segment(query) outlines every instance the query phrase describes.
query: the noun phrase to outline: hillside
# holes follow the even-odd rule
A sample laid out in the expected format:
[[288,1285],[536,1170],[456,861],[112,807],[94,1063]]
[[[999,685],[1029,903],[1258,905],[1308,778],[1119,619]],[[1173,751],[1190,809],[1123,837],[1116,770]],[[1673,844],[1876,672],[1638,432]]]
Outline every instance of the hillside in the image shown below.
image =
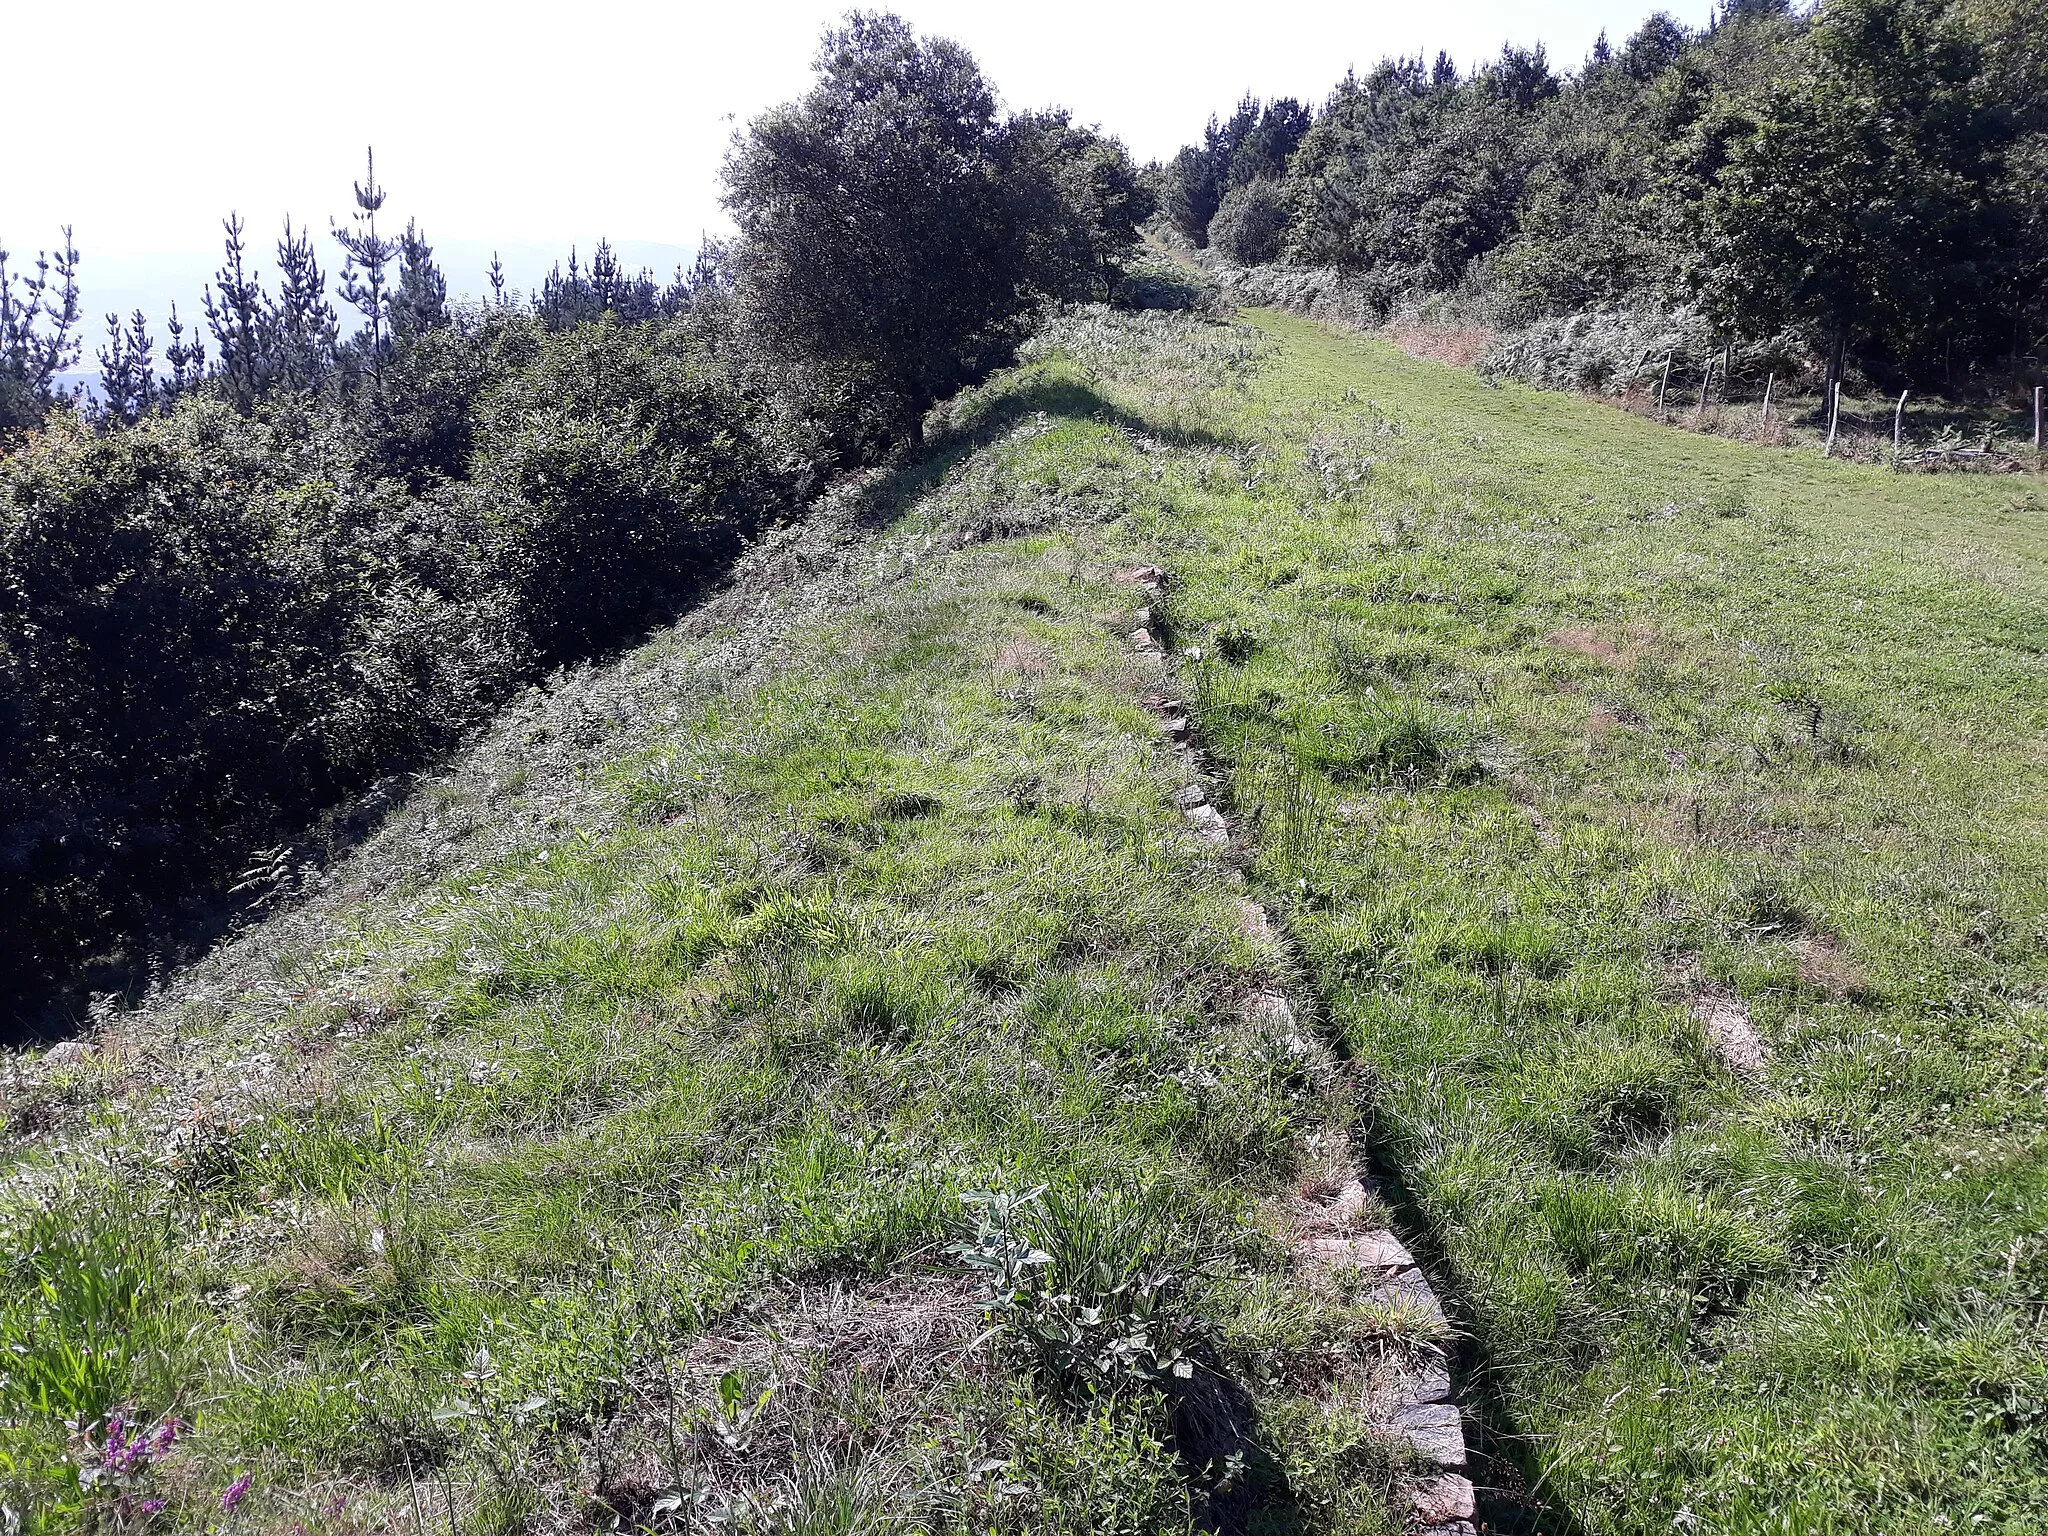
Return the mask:
[[[2048,1518],[2043,986],[2048,986],[2047,507],[2032,479],[1919,479],[1673,432],[1595,403],[1480,380],[1273,313],[1230,324],[1089,310],[1052,325],[1017,367],[955,401],[921,459],[853,485],[743,559],[729,591],[621,660],[532,688],[320,886],[77,1047],[5,1059],[0,1499],[25,1529],[1394,1531],[1466,1465],[1487,1529],[1605,1532],[2034,1531]],[[1415,1435],[1400,1403],[1443,1362],[1470,1456]],[[1418,1292],[1362,1254],[1408,1244],[1430,1279]]]

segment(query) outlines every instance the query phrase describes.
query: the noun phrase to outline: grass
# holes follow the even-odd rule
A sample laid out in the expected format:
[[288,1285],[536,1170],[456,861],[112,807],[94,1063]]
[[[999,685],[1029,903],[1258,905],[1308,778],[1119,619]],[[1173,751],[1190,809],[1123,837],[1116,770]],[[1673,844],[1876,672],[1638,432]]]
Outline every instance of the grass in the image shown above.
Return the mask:
[[[1129,558],[1109,526],[1153,456],[1066,362],[1044,361],[958,404],[933,460],[850,493],[743,564],[738,590],[631,657],[528,696],[470,756],[418,790],[331,884],[134,1010],[108,1017],[86,1059],[10,1058],[0,1215],[0,1501],[24,1530],[1189,1531],[1221,1481],[1257,1486],[1260,1530],[1299,1528],[1288,1468],[1338,1477],[1312,1449],[1210,1467],[1189,1435],[1190,1393],[1221,1377],[1252,1382],[1252,1412],[1317,1422],[1328,1359],[1404,1350],[1399,1332],[1300,1287],[1269,1213],[1315,1137],[1341,1131],[1348,1109],[1241,1012],[1245,995],[1290,981],[1286,956],[1244,927],[1235,878],[1185,827],[1169,796],[1183,782],[1120,633],[1132,595],[1108,579]],[[132,1423],[178,1422],[175,1447],[111,1478],[106,1421],[117,1409]],[[1393,1530],[1384,1478],[1343,1528]],[[1022,1267],[1006,1279],[975,1259],[1022,1243]]]
[[[1374,1131],[1464,1308],[1496,1403],[1494,1453],[1529,1474],[1550,1516],[1587,1531],[1870,1532],[2038,1529],[2048,1517],[2043,1344],[2048,846],[2044,848],[2048,506],[2031,480],[1924,480],[1663,430],[1605,406],[1479,380],[1284,316],[1257,316],[1275,352],[1233,422],[1255,476],[1188,466],[1142,522],[1178,583],[1166,607],[1174,644],[1194,651],[1199,719],[1257,833],[1257,880],[1286,911],[1345,1039],[1374,1082]],[[1703,981],[1741,997],[1772,1056],[1763,1081],[1747,1087],[1717,1061],[1687,1005]],[[1143,399],[1142,342],[1108,385]]]
[[[1246,1485],[1252,1530],[1390,1532],[1397,1452],[1330,1383],[1412,1338],[1416,1324],[1302,1283],[1272,1217],[1331,1136],[1359,1133],[1458,1322],[1492,1528],[1599,1533],[2033,1532],[2048,1521],[2048,1159],[2048,859],[2044,857],[2048,507],[2031,480],[1913,477],[1673,431],[1591,402],[1503,387],[1274,314],[1238,325],[1091,313],[1055,324],[1020,369],[956,405],[930,459],[845,496],[744,562],[735,591],[622,661],[535,690],[315,893],[101,1029],[86,1059],[7,1058],[0,1233],[0,1499],[28,1529],[1179,1531]],[[1245,930],[1231,879],[1170,803],[1180,780],[1123,640],[1135,599],[1109,573],[1147,559],[1172,573],[1158,614],[1261,896],[1282,915],[1307,971]],[[1327,1082],[1244,1018],[1242,998],[1273,985],[1313,1005],[1349,1059]],[[106,1413],[190,1424],[126,1484],[85,1484]],[[1694,1007],[1738,1002],[1768,1053],[1753,1079],[1720,1061]],[[1235,1391],[1249,1404],[1245,1462],[1205,1461],[1198,1420]]]

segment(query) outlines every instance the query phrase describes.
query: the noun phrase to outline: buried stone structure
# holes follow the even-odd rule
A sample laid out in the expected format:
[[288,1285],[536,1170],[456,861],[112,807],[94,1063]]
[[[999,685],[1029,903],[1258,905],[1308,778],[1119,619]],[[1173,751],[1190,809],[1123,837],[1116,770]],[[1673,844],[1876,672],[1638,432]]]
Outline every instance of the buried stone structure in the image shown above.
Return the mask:
[[[1453,1396],[1450,1353],[1442,1343],[1450,1323],[1431,1283],[1395,1232],[1369,1225],[1368,1215],[1379,1207],[1343,1136],[1333,1134],[1313,1150],[1321,1172],[1276,1215],[1290,1238],[1293,1266],[1311,1285],[1343,1290],[1416,1325],[1431,1340],[1410,1358],[1389,1361],[1330,1383],[1328,1395],[1350,1395],[1390,1440],[1406,1447],[1410,1467],[1401,1490],[1410,1527],[1422,1536],[1475,1536],[1475,1489],[1469,1477],[1463,1414]],[[1181,758],[1185,783],[1172,797],[1197,837],[1221,850],[1231,848],[1230,822],[1209,798],[1186,706],[1161,691],[1144,696]],[[1278,991],[1259,991],[1243,1000],[1246,1020],[1299,1056],[1325,1081],[1336,1071],[1335,1054],[1315,1029],[1301,1027],[1292,1004]],[[1160,626],[1156,606],[1164,596],[1166,574],[1157,566],[1143,565],[1117,573],[1117,580],[1147,594],[1127,638],[1143,665],[1163,676],[1170,661],[1155,632]],[[1246,932],[1277,949],[1282,943],[1268,911],[1248,898],[1239,904]]]

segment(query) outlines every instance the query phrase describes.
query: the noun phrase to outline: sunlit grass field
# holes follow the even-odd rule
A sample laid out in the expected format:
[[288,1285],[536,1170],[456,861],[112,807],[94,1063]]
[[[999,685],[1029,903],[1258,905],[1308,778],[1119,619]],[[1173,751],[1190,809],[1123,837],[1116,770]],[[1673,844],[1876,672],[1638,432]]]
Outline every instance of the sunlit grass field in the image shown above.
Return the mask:
[[[1410,1349],[1415,1324],[1302,1283],[1271,1214],[1332,1138],[1355,1135],[1454,1316],[1486,1523],[1545,1532],[2034,1532],[2047,1525],[2048,662],[2048,499],[2030,478],[1917,479],[1678,433],[1589,402],[1504,388],[1296,320],[1090,314],[1055,322],[1019,368],[953,409],[934,456],[760,553],[734,595],[610,666],[556,680],[412,798],[325,888],[101,1030],[83,1059],[0,1062],[0,1501],[25,1530],[1118,1531],[1391,1531],[1399,1453],[1328,1391],[1348,1362]],[[1188,697],[1257,893],[1286,920],[1292,951],[1247,928],[1227,864],[1193,837],[1169,798],[1185,777],[1142,699],[1149,688]],[[1112,576],[1139,559],[1167,568],[1164,679],[1129,655],[1134,594]],[[1240,1006],[1284,986],[1349,1059],[1320,1072]],[[1231,1383],[1252,1439],[1211,1458],[1200,1433],[1221,1410],[1186,1383]],[[1745,1018],[1744,1057],[1709,1031]]]
[[[1290,318],[1258,317],[1275,350],[1229,421],[1238,444],[1198,465],[1148,519],[1160,558],[1180,578],[1168,615],[1195,685],[1202,728],[1257,829],[1258,881],[1287,910],[1343,1036],[1372,1074],[1374,1134],[1462,1301],[1495,1410],[1496,1451],[1530,1471],[1549,1504],[1590,1531],[2032,1531],[2046,1526],[2048,1218],[2048,499],[2032,478],[1913,478],[1671,432],[1600,405],[1479,380]],[[1768,1060],[1739,1073],[1709,1048],[1702,1003],[1743,1007]],[[1141,398],[1147,369],[1135,356],[1104,368]]]

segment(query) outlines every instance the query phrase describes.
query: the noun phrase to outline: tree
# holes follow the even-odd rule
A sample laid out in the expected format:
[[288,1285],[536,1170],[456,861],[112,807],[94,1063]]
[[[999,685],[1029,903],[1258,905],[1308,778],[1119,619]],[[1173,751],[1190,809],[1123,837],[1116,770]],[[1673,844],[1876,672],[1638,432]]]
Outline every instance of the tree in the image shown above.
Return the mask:
[[225,234],[225,260],[203,297],[204,312],[218,352],[218,374],[231,402],[246,415],[267,389],[265,330],[267,303],[257,276],[248,269],[243,238],[244,226],[238,214],[231,213],[223,222]]
[[185,329],[173,302],[166,327],[170,337],[165,350],[165,360],[170,366],[170,373],[161,383],[161,402],[166,408],[178,398],[199,386],[204,381],[206,364],[204,345],[195,334],[191,343],[184,340]]
[[431,329],[444,326],[449,322],[446,279],[433,258],[432,247],[410,218],[398,241],[399,281],[385,300],[393,344],[402,347]]
[[64,244],[56,257],[38,251],[34,276],[8,272],[8,253],[0,247],[0,431],[37,423],[58,398],[55,377],[78,360],[83,342],[72,334],[81,316],[76,274],[78,259],[70,226],[63,227]]
[[386,191],[375,182],[373,150],[366,151],[366,179],[353,185],[355,207],[349,227],[331,226],[331,232],[345,252],[341,276],[341,296],[365,317],[367,346],[373,379],[380,377],[384,349],[383,327],[388,285],[386,274],[391,263],[401,254],[400,242],[378,235],[375,218],[386,200]]
[[1103,253],[1128,237],[1142,201],[1122,150],[1055,117],[999,119],[993,92],[964,48],[944,39],[921,39],[899,17],[858,13],[827,34],[815,67],[819,82],[804,98],[758,118],[727,160],[725,201],[741,231],[734,257],[738,299],[750,330],[787,372],[859,391],[885,429],[917,436],[924,407],[973,378],[1015,343],[1015,320],[1041,298],[1061,296],[1093,279]]
[[1755,337],[1794,323],[1811,327],[1826,344],[1829,383],[1840,379],[1849,348],[1874,342],[1900,360],[1925,360],[1943,331],[1980,331],[1999,267],[2002,210],[1990,189],[2010,127],[2004,112],[1976,91],[1981,51],[1941,0],[1836,0],[1818,13],[1795,72],[1777,82],[1754,110],[1733,109],[1723,117],[1724,162],[1705,191],[1697,212],[1702,255],[1693,283],[1705,307],[1731,329]]
[[1240,187],[1259,180],[1278,180],[1285,177],[1288,162],[1311,126],[1312,115],[1294,98],[1278,98],[1264,107],[1256,124],[1236,147],[1231,156],[1226,179],[1228,188]]
[[1276,179],[1264,178],[1233,187],[1225,196],[1209,230],[1209,244],[1239,264],[1251,265],[1275,260],[1281,253],[1287,229],[1287,214],[1282,186]]
[[153,340],[147,333],[146,317],[138,307],[125,330],[118,314],[110,313],[106,316],[108,343],[96,353],[100,366],[101,399],[98,408],[106,420],[125,423],[137,422],[155,406],[160,396],[154,371]]
[[277,248],[279,293],[267,311],[265,331],[272,382],[290,390],[318,389],[332,371],[339,339],[339,321],[326,293],[326,280],[314,252],[310,230],[295,231],[288,216]]

